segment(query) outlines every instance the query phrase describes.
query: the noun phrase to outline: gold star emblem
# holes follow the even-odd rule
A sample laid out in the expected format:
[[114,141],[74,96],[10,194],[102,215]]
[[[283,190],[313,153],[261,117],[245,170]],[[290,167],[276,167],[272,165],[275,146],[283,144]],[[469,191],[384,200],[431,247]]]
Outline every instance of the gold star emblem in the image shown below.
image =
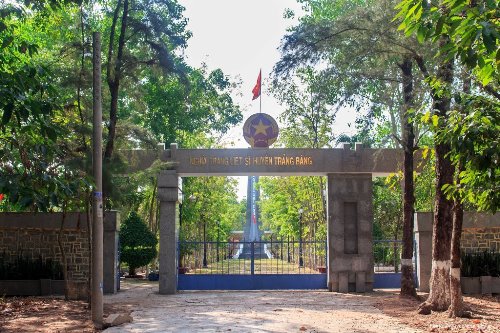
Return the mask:
[[272,126],[267,126],[263,124],[262,120],[259,120],[259,124],[257,125],[252,125],[253,129],[254,127],[256,131],[254,135],[258,135],[260,133],[267,135],[267,134],[266,130]]

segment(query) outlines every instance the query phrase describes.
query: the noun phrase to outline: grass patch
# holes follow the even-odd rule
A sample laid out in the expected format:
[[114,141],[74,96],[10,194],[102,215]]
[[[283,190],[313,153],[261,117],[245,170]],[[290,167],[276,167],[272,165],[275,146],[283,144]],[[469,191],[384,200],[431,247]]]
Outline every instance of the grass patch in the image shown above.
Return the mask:
[[[186,274],[251,274],[251,260],[247,259],[226,259],[208,264],[206,268],[201,267],[200,263],[196,263],[198,267],[189,269],[191,270]],[[318,271],[307,267],[299,267],[297,263],[290,263],[284,260],[276,259],[254,259],[254,274],[315,274],[319,273]]]

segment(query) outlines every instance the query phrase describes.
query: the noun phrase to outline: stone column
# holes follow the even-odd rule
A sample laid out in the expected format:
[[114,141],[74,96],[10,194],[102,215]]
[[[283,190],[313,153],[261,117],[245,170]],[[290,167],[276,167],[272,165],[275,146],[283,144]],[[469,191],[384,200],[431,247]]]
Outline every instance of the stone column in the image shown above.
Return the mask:
[[372,182],[372,175],[367,173],[352,174],[347,173],[337,174],[328,174],[328,290],[345,293],[350,292],[364,292],[373,290],[373,242],[372,235],[373,213]]
[[178,257],[177,252],[178,230],[178,177],[175,170],[164,170],[159,173],[158,178],[158,198],[160,201],[160,220],[159,259],[159,294],[175,294],[177,289],[177,283]]
[[418,282],[418,290],[422,292],[429,292],[429,283],[431,274],[432,258],[432,240],[433,214],[430,212],[417,212],[414,216],[414,235],[416,247],[416,270]]
[[119,212],[115,211],[106,211],[104,215],[103,224],[104,229],[103,240],[103,292],[106,294],[115,294],[119,288],[119,277],[118,273],[119,267],[118,249],[119,241],[120,219]]

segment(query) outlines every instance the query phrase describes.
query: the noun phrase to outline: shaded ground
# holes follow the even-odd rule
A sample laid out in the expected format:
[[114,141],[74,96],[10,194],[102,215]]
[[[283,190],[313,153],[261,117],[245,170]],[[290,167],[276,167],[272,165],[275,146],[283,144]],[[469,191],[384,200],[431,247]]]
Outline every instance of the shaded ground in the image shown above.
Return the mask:
[[[193,332],[200,331],[223,332],[369,332],[399,333],[414,332],[500,332],[500,299],[492,297],[465,297],[466,304],[472,309],[473,318],[450,320],[444,312],[425,316],[417,315],[416,311],[417,301],[399,298],[396,291],[381,291],[365,294],[340,294],[323,291],[252,291],[184,292],[169,296],[159,296],[157,283],[132,281],[122,283],[122,291],[116,295],[105,296],[105,313],[131,312],[134,319],[134,323],[106,330],[105,332]],[[91,313],[84,302],[66,302],[59,298],[29,297],[31,298],[0,298],[0,332],[95,332],[89,319]]]
[[471,318],[461,318],[451,319],[446,312],[442,313],[438,313],[434,312],[430,315],[421,315],[417,314],[416,308],[421,303],[413,299],[402,299],[397,296],[397,291],[376,292],[377,296],[373,299],[375,306],[385,314],[397,319],[402,323],[409,326],[421,329],[427,332],[458,332],[462,333],[471,332],[496,333],[500,332],[500,295],[493,296],[487,296],[475,295],[472,297],[464,296],[464,304],[471,314]]
[[90,319],[90,312],[86,303],[79,301],[65,301],[61,298],[33,297],[0,298],[0,332],[71,332],[95,332],[93,325]]

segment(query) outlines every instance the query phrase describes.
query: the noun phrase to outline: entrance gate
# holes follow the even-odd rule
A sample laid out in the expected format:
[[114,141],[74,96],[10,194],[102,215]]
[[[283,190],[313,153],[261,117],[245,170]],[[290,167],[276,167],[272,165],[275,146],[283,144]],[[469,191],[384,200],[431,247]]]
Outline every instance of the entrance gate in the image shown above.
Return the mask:
[[[327,176],[328,182],[327,205],[327,262],[326,285],[329,290],[346,293],[351,291],[360,292],[371,291],[374,286],[374,269],[372,227],[373,222],[372,181],[373,176],[386,176],[399,170],[403,160],[403,150],[391,149],[364,149],[361,144],[356,144],[354,151],[349,143],[338,149],[178,149],[176,144],[172,144],[168,150],[161,149],[155,152],[147,151],[132,151],[127,155],[132,171],[145,169],[158,159],[168,163],[171,169],[160,172],[158,178],[158,196],[160,203],[159,294],[172,294],[177,291],[178,271],[178,255],[177,251],[179,212],[178,208],[179,194],[179,177],[198,176],[246,176],[250,175],[267,176],[271,175],[282,176],[296,175],[301,176]],[[419,166],[420,158],[415,156],[415,165]]]
[[326,289],[327,284],[326,267],[326,241],[277,241],[272,239],[267,241],[239,242],[179,242],[179,250],[190,249],[190,255],[181,257],[184,267],[191,267],[189,271],[181,270],[178,279],[178,290],[252,290],[275,289]]

